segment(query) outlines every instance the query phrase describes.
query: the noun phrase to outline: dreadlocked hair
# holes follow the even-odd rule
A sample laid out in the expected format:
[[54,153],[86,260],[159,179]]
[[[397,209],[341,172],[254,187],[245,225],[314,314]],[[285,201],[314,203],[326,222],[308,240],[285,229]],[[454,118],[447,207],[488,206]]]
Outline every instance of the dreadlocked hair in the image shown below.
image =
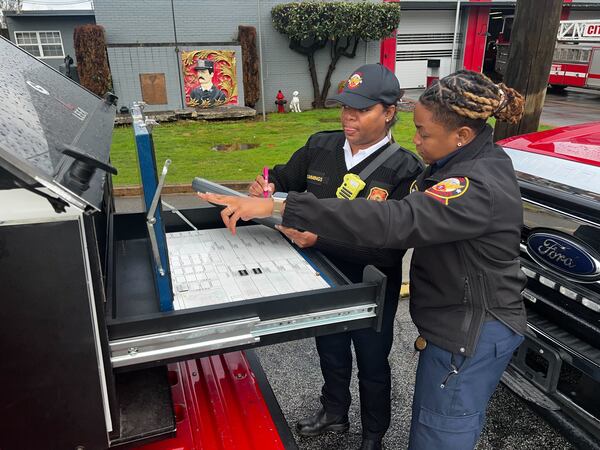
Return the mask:
[[518,122],[523,115],[524,105],[524,97],[517,91],[501,83],[497,85],[484,75],[478,72],[466,70],[460,70],[441,79],[425,90],[418,101],[432,112],[435,121],[445,125],[449,130],[467,126],[475,130],[481,129],[485,124],[488,118],[493,116],[499,120],[514,123]]

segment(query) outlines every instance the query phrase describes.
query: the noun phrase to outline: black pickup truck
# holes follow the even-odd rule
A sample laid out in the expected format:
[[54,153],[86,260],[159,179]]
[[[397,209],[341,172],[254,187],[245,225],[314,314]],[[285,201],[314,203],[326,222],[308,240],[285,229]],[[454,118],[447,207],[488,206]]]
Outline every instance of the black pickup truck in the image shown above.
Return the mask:
[[511,157],[518,177],[523,200],[524,216],[521,245],[522,269],[529,279],[523,294],[528,312],[528,332],[524,343],[515,354],[510,366],[503,377],[504,384],[530,402],[531,406],[564,432],[572,443],[581,448],[600,448],[600,122],[560,128],[511,138],[499,142]]

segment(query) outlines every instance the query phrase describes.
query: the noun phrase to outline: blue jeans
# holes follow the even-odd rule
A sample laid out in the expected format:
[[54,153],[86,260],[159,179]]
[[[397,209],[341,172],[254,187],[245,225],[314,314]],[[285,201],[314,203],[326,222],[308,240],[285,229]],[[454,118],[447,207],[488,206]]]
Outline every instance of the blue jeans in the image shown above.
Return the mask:
[[514,351],[525,339],[498,321],[489,321],[484,323],[474,356],[469,357],[453,354],[428,342],[427,347],[420,353],[413,402],[409,450],[472,450],[475,446],[485,422],[487,404],[512,356]]

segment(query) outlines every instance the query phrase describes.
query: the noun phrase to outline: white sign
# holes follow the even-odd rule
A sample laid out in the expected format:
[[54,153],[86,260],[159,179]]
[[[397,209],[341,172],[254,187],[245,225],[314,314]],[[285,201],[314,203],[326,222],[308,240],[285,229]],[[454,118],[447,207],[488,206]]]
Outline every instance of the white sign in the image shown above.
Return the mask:
[[583,36],[586,37],[600,37],[600,24],[587,24],[584,29],[584,33]]

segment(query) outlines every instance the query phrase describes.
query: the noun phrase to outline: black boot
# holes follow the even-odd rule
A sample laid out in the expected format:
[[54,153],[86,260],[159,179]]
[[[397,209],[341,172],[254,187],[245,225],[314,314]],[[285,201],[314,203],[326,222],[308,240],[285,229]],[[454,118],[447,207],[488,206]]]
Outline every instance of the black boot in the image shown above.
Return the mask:
[[313,416],[300,420],[296,425],[297,433],[303,436],[317,436],[329,431],[340,432],[345,432],[349,430],[349,423],[347,415],[335,415],[327,413],[324,408],[320,408],[318,412]]
[[367,439],[363,438],[361,445],[360,450],[382,450],[382,441],[380,440],[375,440]]

